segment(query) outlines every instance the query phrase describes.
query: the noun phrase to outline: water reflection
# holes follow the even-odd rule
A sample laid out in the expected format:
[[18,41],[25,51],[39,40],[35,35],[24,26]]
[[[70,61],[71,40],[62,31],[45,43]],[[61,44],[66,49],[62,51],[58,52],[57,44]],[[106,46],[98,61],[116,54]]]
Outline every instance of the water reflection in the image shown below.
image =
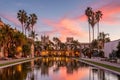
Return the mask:
[[86,64],[82,63],[78,61],[67,58],[61,57],[48,57],[44,58],[38,59],[37,60],[25,63],[10,67],[2,69],[0,69],[0,80],[120,80],[120,76],[118,75],[116,75],[106,71],[93,67],[90,66]]
[[[31,69],[27,69],[27,65],[28,66],[31,64],[29,63],[25,63],[21,65],[21,64],[15,66],[4,68],[6,69],[1,69],[0,67],[0,80],[24,80],[26,78],[27,74],[30,70]],[[24,66],[23,67],[23,65],[24,65]]]

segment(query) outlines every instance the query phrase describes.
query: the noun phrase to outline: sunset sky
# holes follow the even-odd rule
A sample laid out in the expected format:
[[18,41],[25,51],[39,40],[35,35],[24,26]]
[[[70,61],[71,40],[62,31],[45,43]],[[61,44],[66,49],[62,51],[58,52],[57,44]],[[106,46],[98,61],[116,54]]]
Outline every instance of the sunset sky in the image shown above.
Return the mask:
[[[37,34],[39,34],[38,38],[39,36],[39,39],[41,35],[49,35],[51,40],[54,36],[59,38],[63,41],[65,41],[66,37],[74,37],[75,40],[79,40],[79,42],[88,42],[88,25],[87,18],[85,15],[85,10],[88,6],[93,8],[94,11],[101,10],[103,14],[103,16],[100,22],[100,32],[102,32],[109,33],[110,35],[111,40],[113,40],[120,39],[120,0],[0,0],[0,16],[3,22],[11,25],[21,31],[21,25],[17,18],[17,13],[20,9],[24,9],[28,14],[34,13],[38,16],[38,20],[36,25],[35,26],[35,30]],[[95,33],[97,30],[95,25],[95,27]]]

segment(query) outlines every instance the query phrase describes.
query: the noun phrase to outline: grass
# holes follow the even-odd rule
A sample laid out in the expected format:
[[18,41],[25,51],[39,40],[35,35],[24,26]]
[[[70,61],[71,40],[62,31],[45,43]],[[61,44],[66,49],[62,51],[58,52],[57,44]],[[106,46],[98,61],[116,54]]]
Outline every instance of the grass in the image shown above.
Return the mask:
[[21,62],[26,61],[33,59],[36,59],[34,58],[30,58],[28,59],[20,60],[11,62],[7,62],[2,64],[0,64],[0,67],[9,65]]
[[96,65],[101,66],[105,68],[119,72],[120,72],[120,68],[109,65],[104,64],[91,61],[87,60],[81,59],[82,60]]

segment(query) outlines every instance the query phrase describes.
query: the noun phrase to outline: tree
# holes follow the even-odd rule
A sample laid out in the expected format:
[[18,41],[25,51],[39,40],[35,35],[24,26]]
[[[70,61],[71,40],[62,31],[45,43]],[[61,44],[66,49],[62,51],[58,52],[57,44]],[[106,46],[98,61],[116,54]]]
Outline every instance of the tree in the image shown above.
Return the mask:
[[99,41],[98,45],[99,44],[98,46],[99,48],[103,48],[104,47],[104,43],[109,42],[110,42],[109,34],[108,33],[100,32],[98,38],[98,43]]
[[25,57],[30,54],[30,48],[31,50],[30,45],[31,44],[27,43],[23,45],[22,48],[23,56],[25,56]]
[[73,46],[74,49],[72,50],[79,50],[80,46],[80,42],[79,44],[78,40],[74,40],[72,41],[74,48]]
[[98,30],[98,36],[99,34],[99,22],[102,17],[102,15],[103,15],[101,11],[97,11],[96,14],[97,25],[98,27],[97,26]]
[[9,51],[9,47],[10,47],[13,36],[13,32],[12,34],[13,30],[10,26],[11,25],[7,25],[5,24],[0,30],[0,31],[1,45],[3,50],[4,56],[8,57],[7,56]]
[[34,42],[35,39],[37,39],[37,35],[39,35],[34,32],[36,31],[31,31],[31,34],[29,34],[29,38],[30,36]]
[[25,10],[19,10],[17,14],[17,17],[20,22],[22,26],[22,33],[24,33],[24,31],[25,23],[26,23],[28,18],[27,14]]
[[37,15],[33,13],[34,14],[30,14],[29,21],[32,31],[34,31],[33,28],[34,26],[37,22]]
[[29,35],[30,29],[31,31],[30,24],[29,19],[28,19],[25,25],[25,34],[26,36],[26,32],[27,30]]
[[117,58],[120,58],[120,43],[119,41],[117,48],[116,54]]
[[98,47],[98,41],[95,39],[93,40],[91,45],[93,49]]
[[60,42],[59,38],[55,37],[53,37],[53,41],[55,42],[55,49],[59,50],[60,49],[61,41]]
[[94,39],[94,27],[97,22],[96,20],[95,13],[93,11],[90,18],[89,17],[89,22],[92,28],[93,32],[93,41]]
[[91,7],[87,7],[87,9],[85,11],[85,15],[86,15],[88,19],[89,31],[89,43],[91,43],[91,39],[90,26],[90,20],[89,22],[91,15],[92,17],[92,8]]
[[35,53],[34,48],[34,40],[37,39],[37,35],[39,35],[34,32],[36,31],[31,31],[31,34],[28,36],[32,38],[31,50],[31,54],[33,58],[34,56],[34,51]]

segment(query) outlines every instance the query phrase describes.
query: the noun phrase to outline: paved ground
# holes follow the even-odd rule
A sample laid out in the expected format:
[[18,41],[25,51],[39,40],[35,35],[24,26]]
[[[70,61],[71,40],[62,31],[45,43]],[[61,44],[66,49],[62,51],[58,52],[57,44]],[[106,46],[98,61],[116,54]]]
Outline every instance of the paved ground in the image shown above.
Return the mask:
[[90,58],[92,59],[86,58],[82,58],[82,59],[91,61],[100,63],[104,64],[109,65],[120,68],[120,63],[111,62],[107,61],[103,61],[103,59],[101,62],[101,58]]
[[6,63],[19,61],[27,59],[30,59],[28,58],[22,58],[20,59],[12,59],[4,60],[0,60],[0,64],[2,64]]
[[[101,61],[101,58],[90,58],[92,59],[86,58],[82,58],[82,59],[91,61],[100,63],[109,65],[114,66],[120,68],[120,63],[117,63],[105,61]],[[6,63],[19,61],[27,59],[31,59],[29,58],[22,58],[20,59],[14,59],[4,60],[0,60],[0,64],[2,64]]]

